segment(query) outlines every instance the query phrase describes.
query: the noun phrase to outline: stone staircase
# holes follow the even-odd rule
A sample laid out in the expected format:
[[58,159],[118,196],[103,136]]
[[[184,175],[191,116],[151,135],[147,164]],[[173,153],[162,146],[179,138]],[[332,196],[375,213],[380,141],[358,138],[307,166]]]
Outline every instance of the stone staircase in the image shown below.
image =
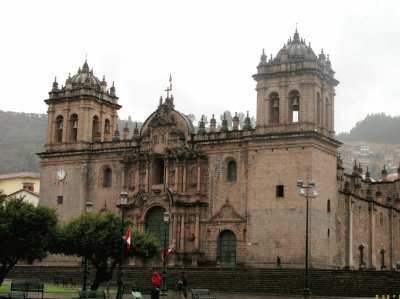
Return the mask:
[[[180,272],[184,271],[188,279],[189,288],[207,288],[215,292],[238,293],[275,294],[298,295],[302,293],[304,286],[304,270],[292,269],[284,269],[280,270],[266,269],[231,268],[200,268],[174,268],[168,269],[167,284],[170,288],[174,287],[179,279]],[[322,296],[340,296],[369,297],[373,298],[377,295],[400,295],[400,272],[390,271],[310,270],[309,275],[309,286],[313,295]],[[69,277],[73,279],[78,287],[82,284],[82,267],[24,266],[17,266],[8,274],[7,279],[20,278],[38,278],[47,283],[52,283],[55,276]],[[134,282],[138,288],[149,288],[151,284],[151,276],[155,269],[161,274],[163,269],[137,267],[124,267],[124,272],[123,280],[126,285],[130,285]],[[91,280],[94,275],[94,268],[91,273]],[[116,271],[112,280],[116,280]]]

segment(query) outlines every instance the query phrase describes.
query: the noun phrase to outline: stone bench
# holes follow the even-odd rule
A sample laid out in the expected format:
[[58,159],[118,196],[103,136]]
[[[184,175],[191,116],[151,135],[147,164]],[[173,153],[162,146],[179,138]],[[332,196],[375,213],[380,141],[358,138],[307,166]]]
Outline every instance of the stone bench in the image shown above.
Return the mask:
[[36,292],[41,294],[42,299],[43,299],[44,291],[44,284],[37,280],[12,280],[11,284],[11,288],[10,297],[12,294],[13,298],[21,298],[21,294],[17,292],[22,292],[24,297],[25,298],[29,298],[29,292]]
[[211,292],[209,289],[191,289],[192,295],[192,299],[216,299],[216,298]]

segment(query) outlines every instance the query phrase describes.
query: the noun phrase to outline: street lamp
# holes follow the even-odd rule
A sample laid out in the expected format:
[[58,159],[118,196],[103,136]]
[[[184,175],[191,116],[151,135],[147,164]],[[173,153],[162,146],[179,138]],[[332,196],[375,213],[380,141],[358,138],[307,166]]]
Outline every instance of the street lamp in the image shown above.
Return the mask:
[[118,272],[117,283],[118,289],[116,297],[116,299],[122,299],[124,291],[122,278],[123,276],[122,265],[123,261],[124,245],[124,226],[125,208],[127,207],[128,193],[126,192],[121,192],[119,197],[120,201],[119,205],[116,206],[121,210],[121,218],[120,239],[120,256]]
[[167,241],[167,226],[169,222],[170,215],[166,210],[163,215],[164,223],[164,243],[163,260],[163,264],[162,283],[162,290],[161,288],[162,293],[164,296],[167,295],[167,287],[166,280],[167,274],[166,265],[166,261]]
[[306,186],[302,180],[297,180],[297,187],[299,187],[299,195],[306,198],[306,229],[305,252],[305,284],[303,292],[303,298],[309,298],[310,294],[309,282],[308,267],[308,229],[309,223],[308,225],[309,219],[308,221],[309,215],[309,199],[312,198],[316,198],[318,194],[316,190],[311,190],[316,187],[315,186],[315,182],[313,181],[308,181],[307,185]]
[[[82,290],[86,291],[87,289],[87,282],[89,274],[89,265],[87,256],[85,253],[84,260],[83,278],[83,283]],[[85,208],[86,213],[90,213],[92,212],[93,204],[92,202],[86,202],[85,206],[86,210]]]

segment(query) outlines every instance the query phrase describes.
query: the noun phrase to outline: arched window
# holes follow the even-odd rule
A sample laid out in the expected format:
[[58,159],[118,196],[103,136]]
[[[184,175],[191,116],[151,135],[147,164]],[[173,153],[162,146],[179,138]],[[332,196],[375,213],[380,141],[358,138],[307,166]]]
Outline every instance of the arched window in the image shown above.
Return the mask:
[[271,123],[279,123],[279,97],[278,93],[274,92],[270,94],[269,98],[270,122]]
[[152,184],[163,184],[164,182],[164,160],[161,158],[158,157],[154,159],[152,165]]
[[94,116],[93,118],[92,125],[92,141],[95,141],[96,135],[97,132],[100,131],[100,127],[99,120],[98,116]]
[[331,212],[331,202],[329,198],[327,201],[327,212]]
[[63,130],[63,117],[61,116],[57,116],[56,120],[55,133],[55,141],[56,143],[60,143],[62,142]]
[[329,230],[328,228],[327,233],[328,239],[330,236],[330,228]]
[[106,141],[110,141],[111,125],[110,120],[108,119],[106,119],[104,125],[104,140]]
[[230,182],[236,182],[237,178],[237,165],[236,161],[232,160],[228,162],[227,167],[227,181]]
[[289,114],[291,117],[290,121],[294,123],[296,123],[300,121],[299,116],[300,118],[300,96],[298,91],[296,90],[294,90],[289,93],[289,106],[290,112]]
[[380,224],[383,225],[383,215],[384,214],[380,213]]
[[236,238],[235,234],[231,231],[229,230],[225,230],[219,235],[218,246],[218,250],[217,265],[221,267],[232,267],[236,266]]
[[78,131],[78,115],[76,114],[72,114],[70,118],[70,125],[69,123],[70,129],[70,136],[69,140],[72,141],[77,141]]
[[112,183],[112,172],[111,168],[107,167],[103,169],[103,187],[111,187]]

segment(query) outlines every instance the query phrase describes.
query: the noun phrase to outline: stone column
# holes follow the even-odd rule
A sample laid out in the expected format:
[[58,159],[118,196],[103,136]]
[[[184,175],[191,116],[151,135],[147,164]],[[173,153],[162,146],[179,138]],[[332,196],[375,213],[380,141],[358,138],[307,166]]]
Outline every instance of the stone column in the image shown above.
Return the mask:
[[376,249],[375,230],[375,208],[373,203],[370,203],[369,208],[369,218],[370,226],[369,231],[370,255],[369,259],[370,261],[370,267],[374,268],[375,266],[376,268]]
[[346,250],[347,250],[348,254],[348,259],[346,263],[348,265],[349,269],[353,269],[354,267],[353,254],[353,220],[352,205],[352,201],[349,195],[348,198],[348,202],[347,206],[348,212],[348,246]]
[[202,163],[198,162],[197,167],[197,176],[196,189],[197,193],[200,193],[201,191],[201,164]]
[[198,251],[199,251],[200,233],[200,214],[199,207],[196,207],[195,222],[195,250]]
[[180,236],[180,251],[182,252],[184,251],[185,239],[185,217],[183,212],[181,215]]
[[176,161],[175,164],[174,182],[174,191],[177,192],[179,191],[179,174],[178,161]]
[[182,187],[182,192],[185,193],[186,193],[187,187],[187,166],[185,162],[183,165],[183,170]]
[[388,270],[394,269],[395,268],[394,263],[395,259],[394,254],[394,218],[393,220],[394,212],[392,206],[389,211],[389,246],[388,259],[388,263],[384,262],[387,266]]
[[169,165],[168,160],[165,161],[164,174],[164,179],[165,177],[164,185],[164,189],[169,187]]
[[150,172],[149,174],[150,168],[150,161],[148,161],[146,162],[145,171],[145,178],[144,182],[145,186],[145,191],[149,193],[150,193]]

